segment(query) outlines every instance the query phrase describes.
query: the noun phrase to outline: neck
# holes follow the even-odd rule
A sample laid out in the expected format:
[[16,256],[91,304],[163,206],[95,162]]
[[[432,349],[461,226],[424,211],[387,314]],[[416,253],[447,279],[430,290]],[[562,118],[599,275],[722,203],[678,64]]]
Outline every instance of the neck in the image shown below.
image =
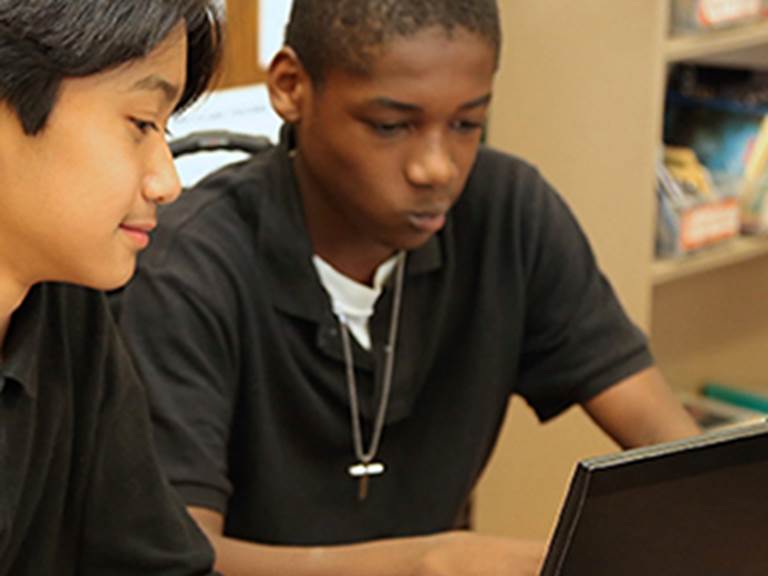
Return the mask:
[[299,155],[294,163],[299,190],[303,205],[306,224],[314,252],[347,277],[366,285],[372,285],[374,274],[380,265],[395,254],[398,250],[378,242],[352,222],[333,205],[325,200],[326,196],[303,167]]
[[5,339],[8,327],[10,323],[10,316],[0,318],[0,361],[3,357],[3,350]]
[[22,286],[15,282],[6,275],[0,273],[0,356],[2,356],[3,347],[12,315],[21,305],[28,292],[29,287]]
[[355,250],[350,250],[343,246],[339,246],[337,250],[325,250],[323,246],[313,241],[315,248],[315,253],[329,263],[337,270],[349,278],[367,286],[372,286],[376,271],[380,265],[394,255],[394,251],[383,252],[379,257],[369,257],[361,254]]

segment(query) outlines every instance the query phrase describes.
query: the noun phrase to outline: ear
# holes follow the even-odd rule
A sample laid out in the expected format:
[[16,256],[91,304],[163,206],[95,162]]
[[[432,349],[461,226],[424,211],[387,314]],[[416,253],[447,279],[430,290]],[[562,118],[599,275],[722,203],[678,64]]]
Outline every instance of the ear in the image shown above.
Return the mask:
[[283,47],[272,60],[269,68],[267,81],[270,98],[273,108],[286,123],[296,123],[300,121],[305,100],[311,89],[311,81],[295,51],[289,47]]

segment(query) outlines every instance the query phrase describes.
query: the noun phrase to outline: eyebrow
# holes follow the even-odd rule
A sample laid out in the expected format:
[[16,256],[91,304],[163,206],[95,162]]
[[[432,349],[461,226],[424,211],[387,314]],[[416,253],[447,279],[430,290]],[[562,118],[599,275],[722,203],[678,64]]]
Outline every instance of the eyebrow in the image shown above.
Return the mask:
[[[403,112],[417,112],[423,110],[417,105],[400,101],[386,97],[376,97],[370,101],[370,104],[380,107],[392,109]],[[463,111],[481,107],[490,104],[493,95],[489,93],[467,102],[459,106],[459,110]]]
[[132,90],[155,91],[159,91],[164,95],[164,99],[168,102],[172,102],[176,100],[180,92],[180,88],[176,85],[163,78],[160,76],[153,74],[154,75],[147,76],[139,80],[132,86]]

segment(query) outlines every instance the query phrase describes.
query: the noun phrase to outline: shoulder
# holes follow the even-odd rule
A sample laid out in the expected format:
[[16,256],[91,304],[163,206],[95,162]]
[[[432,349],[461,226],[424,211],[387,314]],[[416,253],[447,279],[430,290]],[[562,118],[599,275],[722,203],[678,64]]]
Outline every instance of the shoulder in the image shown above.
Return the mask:
[[45,293],[48,327],[58,325],[57,332],[67,337],[67,348],[76,363],[86,364],[99,362],[106,356],[114,353],[119,336],[115,323],[110,310],[106,294],[100,291],[80,286],[51,283],[40,287]]
[[479,204],[496,213],[501,209],[506,215],[511,210],[518,211],[523,210],[528,211],[542,209],[542,203],[558,195],[536,166],[517,156],[487,147],[481,147],[467,181],[461,200],[470,204]]
[[469,178],[468,186],[478,185],[482,182],[494,184],[498,186],[502,186],[506,189],[513,188],[529,183],[535,182],[543,179],[538,168],[528,161],[518,156],[487,146],[480,146],[474,166]]
[[185,191],[174,204],[162,208],[161,213],[163,224],[167,227],[182,228],[200,220],[213,213],[231,212],[245,217],[258,210],[260,197],[268,192],[279,190],[283,185],[285,156],[279,148],[275,147],[243,161],[228,165],[206,177],[193,187]]
[[28,296],[31,306],[44,321],[48,328],[76,334],[82,331],[87,332],[96,325],[102,326],[108,324],[109,318],[109,312],[106,303],[106,297],[102,292],[79,286],[57,283],[43,283],[33,287]]
[[530,162],[514,154],[506,152],[490,146],[483,145],[479,148],[472,176],[491,175],[498,175],[515,180],[522,177],[530,177],[539,175],[538,169]]
[[104,292],[83,287],[57,283],[44,283],[34,287],[28,296],[29,302],[25,302],[26,311],[35,320],[26,323],[27,328],[38,331],[36,349],[40,357],[38,364],[45,378],[60,382],[69,381],[78,398],[90,398],[89,402],[99,403],[105,394],[111,394],[127,382],[125,370],[129,368],[124,349]]
[[482,146],[462,194],[452,211],[450,241],[461,246],[469,247],[500,260],[518,262],[528,270],[545,255],[562,255],[565,259],[577,247],[584,244],[583,233],[570,208],[558,192],[534,165],[516,156]]
[[454,209],[455,216],[473,226],[482,225],[490,230],[500,227],[512,233],[525,235],[547,218],[562,211],[565,205],[557,192],[536,166],[517,156],[487,147],[481,147],[462,194]]
[[251,239],[262,221],[266,218],[265,213],[274,202],[273,197],[284,193],[291,179],[286,173],[286,160],[282,151],[275,147],[244,161],[229,165],[210,175],[189,190],[185,191],[176,203],[162,207],[158,214],[159,221],[149,250],[142,257],[142,261],[164,262],[170,252],[201,250],[208,253],[212,251],[221,256],[230,253],[236,253],[252,244]]

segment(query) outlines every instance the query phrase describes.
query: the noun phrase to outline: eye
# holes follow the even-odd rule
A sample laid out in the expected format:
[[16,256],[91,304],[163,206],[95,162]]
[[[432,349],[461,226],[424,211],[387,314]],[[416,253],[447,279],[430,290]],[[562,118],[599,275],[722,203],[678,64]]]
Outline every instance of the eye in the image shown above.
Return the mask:
[[482,130],[485,123],[466,120],[457,120],[451,124],[451,129],[457,132],[464,133],[471,133]]
[[170,132],[167,128],[162,128],[153,120],[142,120],[141,118],[131,117],[130,121],[138,130],[143,135],[149,134],[151,132],[156,132],[159,134],[164,134],[168,137],[172,136]]
[[159,127],[156,122],[148,120],[144,120],[139,118],[131,117],[130,120],[132,124],[136,127],[141,134],[145,135],[151,132],[155,132],[160,133],[161,131]]
[[368,124],[377,135],[384,137],[393,137],[408,131],[411,127],[410,123],[406,122],[397,122],[391,123],[383,122],[369,121]]

